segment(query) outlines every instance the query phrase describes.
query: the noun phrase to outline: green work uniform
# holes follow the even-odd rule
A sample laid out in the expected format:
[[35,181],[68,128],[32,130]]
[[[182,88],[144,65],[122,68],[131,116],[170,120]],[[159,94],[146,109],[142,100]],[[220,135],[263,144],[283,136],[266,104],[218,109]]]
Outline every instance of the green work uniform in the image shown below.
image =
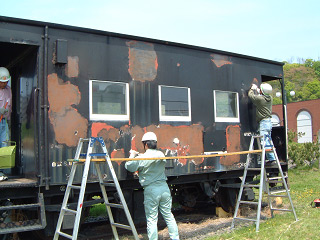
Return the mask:
[[[167,178],[165,174],[165,170],[166,160],[142,160],[138,161],[130,161],[126,162],[125,167],[128,171],[133,172],[138,171],[140,184],[144,187],[144,205],[147,222],[147,226],[148,238],[152,240],[157,240],[158,238],[157,221],[158,223],[158,210],[161,213],[168,227],[169,234],[170,238],[175,240],[179,239],[178,228],[174,217],[171,211],[172,203],[172,199],[171,195],[170,190],[166,182]],[[145,153],[136,157],[137,158],[160,158],[165,157],[161,151],[153,149],[147,149]]]

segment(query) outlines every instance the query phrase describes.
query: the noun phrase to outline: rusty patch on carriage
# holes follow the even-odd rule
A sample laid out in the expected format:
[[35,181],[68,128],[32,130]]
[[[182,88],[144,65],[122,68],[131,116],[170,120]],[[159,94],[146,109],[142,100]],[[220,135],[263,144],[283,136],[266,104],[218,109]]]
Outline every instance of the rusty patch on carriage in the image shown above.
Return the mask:
[[56,141],[60,144],[65,144],[70,147],[77,145],[79,138],[85,138],[87,134],[88,120],[83,117],[78,113],[77,109],[73,108],[72,105],[79,105],[81,98],[81,94],[77,86],[70,84],[70,82],[64,82],[62,79],[58,78],[57,74],[53,73],[53,74],[48,75],[48,100],[50,105],[49,112],[49,119],[53,127],[54,132]]
[[231,57],[218,54],[211,54],[210,57],[211,57],[211,61],[219,68],[225,65],[232,64],[231,60],[230,62]]
[[129,66],[128,71],[132,79],[136,81],[146,82],[147,81],[152,81],[157,77],[158,62],[157,55],[154,49],[154,44],[137,41],[127,41],[127,45],[129,48],[128,59],[129,57]]
[[[158,140],[157,148],[164,150],[173,150],[177,151],[178,156],[198,155],[203,153],[203,126],[196,124],[189,126],[173,126],[160,124],[156,126],[152,125],[145,128],[137,127],[139,126],[134,127],[131,131],[134,140],[134,144],[138,152],[143,152],[143,146],[141,142],[142,137],[144,133],[150,131],[154,132],[157,136]],[[197,165],[203,162],[203,158],[197,158],[193,159],[188,159],[193,161]],[[177,159],[183,165],[187,165],[187,159]],[[179,139],[179,144],[174,143],[173,141],[175,138]]]
[[[203,152],[203,126],[195,124],[196,125],[187,126],[153,125],[143,128],[137,125],[132,127],[127,125],[123,126],[119,129],[104,123],[92,123],[92,137],[103,137],[108,149],[113,143],[117,143],[120,138],[126,136],[131,136],[131,148],[142,153],[145,151],[141,140],[144,133],[150,131],[154,132],[157,136],[158,140],[158,148],[164,151],[169,150],[176,151],[178,156],[199,155]],[[196,164],[201,164],[204,158],[199,158],[195,159],[179,159],[178,161],[183,165],[187,164],[188,160],[192,160]],[[125,153],[122,146],[118,146],[115,153],[118,157],[120,153],[117,151],[123,151],[125,156]],[[178,145],[172,141],[176,138],[180,139]]]
[[72,78],[78,77],[79,73],[79,60],[78,56],[72,56],[74,57],[68,56],[68,60],[67,64],[65,68],[65,73],[67,77]]
[[[226,128],[226,138],[227,152],[230,153],[235,152],[239,152],[241,148],[240,147],[240,127],[239,125],[238,125],[233,126],[231,125]],[[240,161],[240,155],[238,154],[239,155],[235,155],[225,156],[220,158],[220,164],[228,166],[230,166]]]
[[112,151],[110,155],[111,158],[124,158],[125,156],[124,149],[116,149]]

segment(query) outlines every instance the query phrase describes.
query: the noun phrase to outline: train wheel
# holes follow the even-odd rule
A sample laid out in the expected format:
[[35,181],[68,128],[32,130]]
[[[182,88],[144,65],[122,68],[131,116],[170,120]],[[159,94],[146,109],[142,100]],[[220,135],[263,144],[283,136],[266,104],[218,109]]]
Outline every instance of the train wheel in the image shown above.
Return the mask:
[[[215,196],[217,206],[221,206],[224,211],[229,213],[233,212],[233,211],[235,207],[239,190],[238,188],[234,188],[228,187],[228,188],[221,186]],[[237,184],[241,182],[241,180],[239,179],[226,179],[228,180],[223,180],[221,181],[222,185],[225,184]]]

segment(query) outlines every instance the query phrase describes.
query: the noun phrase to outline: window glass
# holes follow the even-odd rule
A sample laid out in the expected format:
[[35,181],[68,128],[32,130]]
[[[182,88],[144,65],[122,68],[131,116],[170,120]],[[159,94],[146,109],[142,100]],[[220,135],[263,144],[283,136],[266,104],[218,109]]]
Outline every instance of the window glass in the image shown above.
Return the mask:
[[298,133],[302,133],[302,135],[298,134],[298,143],[301,143],[312,142],[312,126],[311,115],[306,111],[302,111],[298,114],[297,119],[297,131]]
[[128,84],[126,83],[102,81],[90,80],[90,120],[129,120]]
[[214,90],[214,101],[215,121],[218,122],[239,122],[239,110],[238,97],[238,93],[234,92],[220,91]]
[[191,121],[191,116],[190,93],[190,89],[183,87],[159,86],[159,101],[160,105],[159,110],[160,121]]

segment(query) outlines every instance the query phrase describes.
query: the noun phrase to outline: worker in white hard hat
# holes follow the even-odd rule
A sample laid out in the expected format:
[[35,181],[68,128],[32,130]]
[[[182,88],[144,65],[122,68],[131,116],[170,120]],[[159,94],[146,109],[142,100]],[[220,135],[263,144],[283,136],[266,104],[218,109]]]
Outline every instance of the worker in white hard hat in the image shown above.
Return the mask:
[[[125,167],[128,171],[133,172],[138,171],[139,181],[144,190],[144,205],[147,222],[147,228],[148,238],[151,240],[158,240],[158,234],[157,225],[158,219],[158,210],[161,213],[167,225],[170,238],[175,240],[179,239],[178,228],[174,217],[171,211],[172,201],[170,190],[166,182],[167,178],[165,174],[165,170],[166,160],[162,159],[157,160],[135,160],[126,162]],[[144,154],[140,154],[134,150],[130,150],[130,158],[160,158],[165,157],[163,153],[157,149],[157,136],[152,132],[146,132],[141,139],[144,146],[145,152]]]
[[[271,95],[272,91],[272,86],[267,83],[262,83],[259,89],[256,84],[252,84],[252,85],[248,93],[249,98],[251,99],[253,103],[256,107],[256,120],[259,125],[259,135],[266,136],[266,135],[271,137],[272,125],[271,119],[272,109],[272,103],[273,99]],[[267,161],[266,164],[269,165],[275,165],[275,157],[273,153],[267,153],[266,156]],[[269,137],[265,137],[265,143],[268,147],[270,144]],[[270,150],[270,147],[265,148]]]
[[[12,94],[11,89],[8,85],[8,83],[11,79],[10,73],[9,72],[6,68],[2,67],[0,67],[0,147],[4,147],[8,144],[5,142],[9,140],[9,135],[8,120],[10,120],[10,118],[12,107],[11,102],[12,104]],[[7,180],[7,176],[1,172],[0,173],[0,181]]]

